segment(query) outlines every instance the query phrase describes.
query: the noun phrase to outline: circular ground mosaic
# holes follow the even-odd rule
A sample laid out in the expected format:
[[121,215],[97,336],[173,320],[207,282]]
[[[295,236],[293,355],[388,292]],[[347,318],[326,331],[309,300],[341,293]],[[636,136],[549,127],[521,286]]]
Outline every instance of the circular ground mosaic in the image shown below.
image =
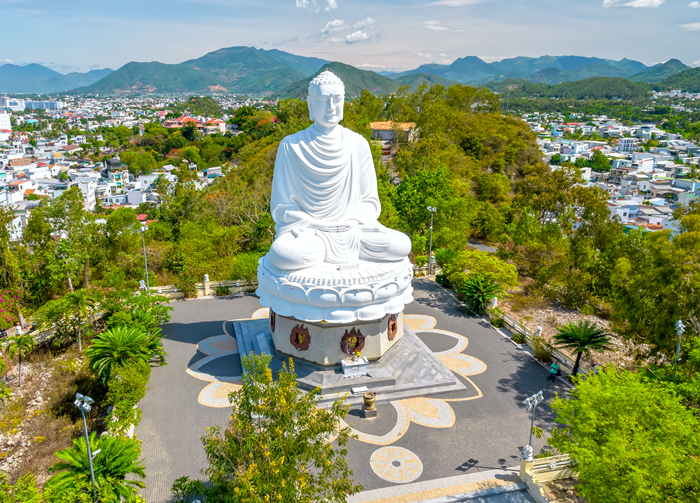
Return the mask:
[[399,484],[411,482],[415,480],[422,474],[423,468],[423,464],[416,454],[404,448],[398,447],[384,447],[374,452],[371,457],[370,461],[371,467],[375,474],[384,480]]

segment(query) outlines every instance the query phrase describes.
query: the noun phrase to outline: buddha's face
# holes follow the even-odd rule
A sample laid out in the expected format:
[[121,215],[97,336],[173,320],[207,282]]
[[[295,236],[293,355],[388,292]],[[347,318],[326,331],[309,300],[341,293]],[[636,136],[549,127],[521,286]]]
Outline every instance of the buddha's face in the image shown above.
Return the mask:
[[308,103],[310,119],[320,126],[327,128],[333,128],[343,119],[344,95],[344,88],[338,85],[321,85],[316,93],[311,94],[308,99]]

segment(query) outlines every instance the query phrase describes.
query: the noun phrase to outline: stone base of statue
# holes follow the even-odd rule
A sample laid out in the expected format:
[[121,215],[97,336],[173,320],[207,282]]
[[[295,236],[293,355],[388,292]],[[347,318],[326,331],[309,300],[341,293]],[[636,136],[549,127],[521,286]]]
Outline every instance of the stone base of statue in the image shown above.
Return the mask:
[[270,308],[268,319],[233,322],[241,358],[250,352],[271,354],[273,371],[279,369],[289,358],[293,359],[299,387],[306,390],[321,389],[323,403],[329,403],[348,391],[348,403],[362,403],[362,395],[353,396],[352,389],[366,387],[377,393],[380,402],[461,389],[465,386],[404,323],[403,315],[404,305],[413,300],[411,283],[414,268],[407,258],[396,262],[362,262],[341,266],[328,264],[292,271],[279,270],[270,264],[267,256],[259,260],[257,294],[262,305]]
[[[347,378],[340,362],[333,365],[322,365],[300,357],[304,350],[289,353],[278,350],[271,331],[273,323],[277,333],[280,329],[277,325],[280,315],[272,316],[268,319],[233,321],[233,327],[241,358],[252,352],[272,355],[271,368],[276,372],[292,358],[300,388],[308,391],[321,388],[321,405],[331,403],[347,392],[346,404],[363,404],[363,394],[353,394],[353,389],[370,389],[377,393],[377,401],[382,402],[465,389],[464,385],[406,324],[401,325],[403,335],[380,357],[373,360],[368,358],[365,368],[366,375]],[[309,330],[309,340],[305,342],[306,333],[302,338],[302,344],[309,342],[309,347],[314,343]],[[304,328],[310,326],[305,323]]]

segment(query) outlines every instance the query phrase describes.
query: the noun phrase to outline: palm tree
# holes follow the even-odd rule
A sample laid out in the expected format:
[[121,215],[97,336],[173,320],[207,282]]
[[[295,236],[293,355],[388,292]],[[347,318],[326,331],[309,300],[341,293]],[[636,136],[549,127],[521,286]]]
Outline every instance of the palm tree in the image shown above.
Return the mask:
[[589,358],[591,350],[600,352],[612,349],[610,345],[610,336],[605,330],[598,328],[593,324],[586,321],[580,320],[577,322],[573,322],[557,328],[558,332],[554,337],[556,347],[565,348],[571,350],[577,354],[576,361],[572,372],[572,376],[576,375],[578,371],[581,357],[584,353]]
[[489,275],[479,274],[475,274],[468,279],[461,290],[461,292],[466,298],[474,312],[478,315],[482,315],[484,313],[488,303],[502,291],[502,287]]
[[[117,496],[116,500],[127,499],[137,492],[137,488],[145,488],[145,483],[140,480],[133,480],[133,476],[145,478],[145,467],[139,459],[141,451],[138,441],[125,437],[114,437],[107,435],[99,437],[92,431],[89,439],[92,452],[100,452],[94,457],[93,464],[96,485],[100,488],[100,492],[110,493]],[[73,441],[72,447],[56,452],[56,456],[61,460],[47,471],[51,473],[58,472],[50,478],[46,484],[46,488],[57,494],[68,493],[76,487],[90,487],[90,471],[86,440],[82,435]],[[128,475],[130,480],[125,480]]]
[[6,338],[5,350],[10,358],[19,357],[19,385],[21,388],[22,380],[21,369],[22,359],[27,357],[30,352],[35,348],[35,341],[33,337],[28,334],[19,334]]
[[107,381],[112,369],[118,366],[122,366],[129,360],[139,360],[147,362],[151,360],[156,360],[163,365],[165,355],[159,334],[149,334],[139,327],[120,326],[109,329],[95,338],[91,346],[85,354],[90,358],[90,365],[97,375]]
[[435,260],[440,267],[444,270],[445,266],[457,258],[460,254],[456,251],[448,248],[440,248],[435,251]]
[[88,318],[88,308],[93,308],[95,305],[95,300],[87,289],[83,289],[66,294],[64,298],[73,311],[74,315],[77,316],[78,322],[78,337],[79,351],[82,352],[81,336],[82,322]]

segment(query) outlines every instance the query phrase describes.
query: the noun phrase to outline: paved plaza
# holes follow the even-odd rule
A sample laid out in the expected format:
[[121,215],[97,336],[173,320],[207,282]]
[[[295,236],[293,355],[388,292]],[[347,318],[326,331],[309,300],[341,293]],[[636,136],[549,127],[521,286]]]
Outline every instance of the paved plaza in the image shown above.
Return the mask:
[[[415,398],[378,403],[379,417],[371,420],[361,418],[359,405],[353,406],[345,420],[358,437],[349,444],[349,464],[366,491],[350,498],[351,503],[369,502],[458,501],[462,499],[445,499],[450,494],[469,494],[469,501],[495,503],[532,501],[518,484],[517,471],[520,450],[527,441],[531,417],[522,404],[523,399],[541,390],[547,399],[568,390],[563,382],[546,382],[547,370],[481,319],[465,314],[453,297],[432,281],[414,280],[415,301],[405,307],[406,323],[466,387],[461,390]],[[202,479],[206,460],[200,439],[210,425],[226,425],[230,415],[227,394],[239,387],[241,369],[231,320],[266,317],[267,313],[252,294],[230,299],[202,299],[173,303],[172,320],[163,326],[168,366],[153,368],[146,397],[140,404],[144,416],[135,433],[143,443],[147,477],[144,495],[148,503],[169,502],[172,482],[183,475]],[[550,430],[553,418],[548,406],[544,404],[538,407],[535,425]],[[533,440],[536,453],[544,444],[544,440]]]

